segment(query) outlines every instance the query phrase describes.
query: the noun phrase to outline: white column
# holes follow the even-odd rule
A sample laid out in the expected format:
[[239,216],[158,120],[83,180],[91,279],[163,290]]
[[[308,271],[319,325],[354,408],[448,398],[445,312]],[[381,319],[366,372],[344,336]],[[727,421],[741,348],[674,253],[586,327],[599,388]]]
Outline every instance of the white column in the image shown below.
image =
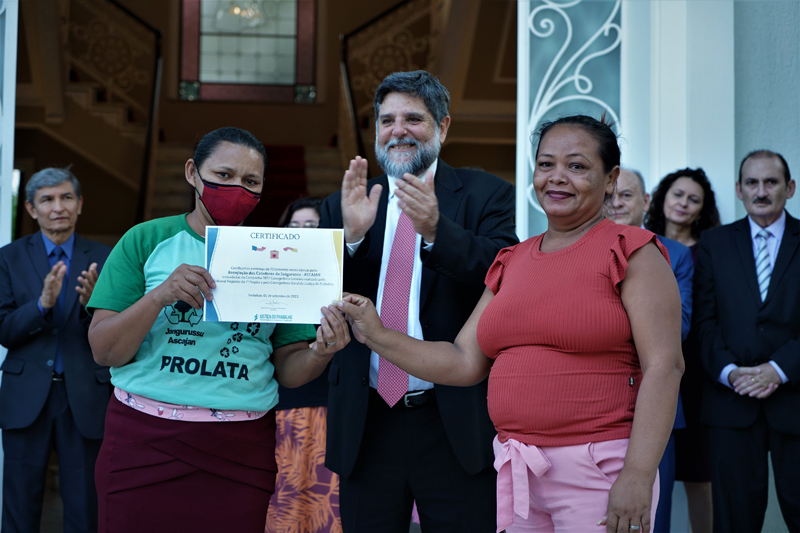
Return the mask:
[[[11,241],[12,201],[12,177],[14,157],[15,97],[16,81],[18,14],[18,0],[0,0],[0,43],[2,43],[2,57],[0,57],[0,73],[2,77],[0,81],[0,247],[6,245]],[[5,359],[6,349],[0,345],[0,364]],[[3,454],[0,450],[0,479],[2,479]],[[2,504],[2,490],[0,486],[0,511]]]
[[667,174],[684,167],[702,167],[710,177],[723,223],[734,221],[736,199],[733,186],[736,173],[734,127],[734,31],[733,0],[708,0],[701,2],[685,0],[673,0],[668,2],[623,2],[622,21],[622,57],[621,124],[623,164],[643,171],[650,190]]
[[734,222],[737,201],[735,186],[738,170],[735,152],[735,81],[734,58],[734,0],[709,0],[702,2],[690,1],[688,12],[688,41],[690,53],[688,59],[688,146],[688,167],[702,166],[710,178],[723,224]]
[[649,118],[651,114],[651,102],[657,101],[650,91],[651,43],[651,11],[654,5],[650,2],[636,2],[624,1],[622,5],[621,44],[620,129],[620,144],[623,166],[641,171],[647,181],[648,189],[652,186],[651,176],[653,172],[651,165],[651,130]]
[[529,132],[530,106],[530,32],[528,28],[528,18],[530,14],[530,2],[520,1],[518,5],[517,19],[518,23],[517,34],[518,45],[517,56],[517,100],[516,187],[516,203],[515,216],[517,237],[522,241],[529,237],[529,222],[528,211],[530,207],[527,197],[527,189],[529,181],[530,168],[528,161],[530,149]]
[[0,42],[2,42],[2,58],[0,58],[0,71],[3,77],[0,83],[0,247],[11,241],[12,201],[12,176],[14,157],[14,138],[16,71],[18,8],[18,0],[1,0],[0,5]]

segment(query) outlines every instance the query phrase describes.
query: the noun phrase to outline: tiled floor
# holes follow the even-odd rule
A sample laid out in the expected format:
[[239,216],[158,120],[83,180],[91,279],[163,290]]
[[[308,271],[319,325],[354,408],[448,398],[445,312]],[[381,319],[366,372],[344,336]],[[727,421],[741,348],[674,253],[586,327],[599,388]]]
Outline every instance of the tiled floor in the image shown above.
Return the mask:
[[[57,491],[52,489],[50,482],[46,492],[40,533],[62,533],[62,506],[61,499]],[[682,483],[676,483],[673,499],[673,507],[671,529],[673,533],[688,533],[690,530],[686,508],[686,498]],[[772,481],[770,479],[770,494],[769,505],[762,533],[783,533],[788,531],[782,519]],[[421,528],[416,524],[412,524],[410,533],[421,533]]]

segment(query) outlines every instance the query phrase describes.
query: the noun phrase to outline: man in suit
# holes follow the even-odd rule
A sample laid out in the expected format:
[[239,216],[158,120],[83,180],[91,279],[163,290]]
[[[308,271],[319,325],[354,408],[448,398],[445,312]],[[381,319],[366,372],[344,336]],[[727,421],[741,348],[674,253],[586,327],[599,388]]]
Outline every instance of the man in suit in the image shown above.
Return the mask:
[[[376,304],[384,324],[421,340],[453,342],[484,290],[484,278],[499,249],[516,244],[513,221],[514,190],[510,184],[486,172],[453,168],[437,157],[450,125],[448,92],[430,73],[418,71],[389,75],[375,91],[376,157],[386,174],[367,182],[367,161],[356,156],[345,175],[342,188],[323,202],[321,227],[344,227],[347,246],[344,270],[344,290],[369,296]],[[494,532],[496,528],[496,474],[493,468],[492,442],[495,432],[487,411],[487,382],[469,388],[441,387],[406,374],[355,341],[334,357],[329,376],[329,415],[326,466],[341,475],[341,514],[344,531],[408,532],[412,503],[416,500],[423,531]]]
[[768,478],[767,453],[771,453],[776,488],[783,516],[790,531],[800,532],[800,375],[800,222],[784,211],[786,200],[794,195],[795,185],[783,156],[770,151],[760,150],[749,154],[741,163],[736,191],[748,214],[747,218],[703,233],[699,244],[695,280],[695,318],[702,342],[702,363],[710,378],[704,390],[701,417],[708,426],[711,460],[714,531],[749,532],[761,530],[768,501]]
[[3,373],[0,389],[0,417],[4,454],[2,531],[6,533],[39,531],[49,455],[54,447],[58,457],[60,490],[64,506],[64,532],[97,531],[97,505],[94,481],[94,465],[102,442],[105,412],[110,394],[108,369],[94,363],[87,336],[90,318],[85,309],[101,267],[111,250],[107,246],[84,239],[74,233],[83,202],[78,181],[67,169],[47,168],[33,175],[26,186],[26,209],[39,225],[41,231],[0,248],[0,343],[9,350],[1,369]]
[[[640,172],[623,168],[620,173],[611,205],[607,211],[608,218],[619,224],[642,227],[644,215],[650,205],[650,194],[646,193],[644,179]],[[691,323],[692,301],[692,280],[694,272],[694,264],[688,247],[676,241],[662,236],[657,237],[668,251],[672,270],[677,280],[681,298],[682,316],[681,338],[683,342],[688,335]],[[676,471],[675,438],[671,435],[658,469],[660,484],[659,499],[653,533],[668,533],[670,529],[672,495]],[[672,431],[686,427],[681,399],[679,395],[676,416]]]

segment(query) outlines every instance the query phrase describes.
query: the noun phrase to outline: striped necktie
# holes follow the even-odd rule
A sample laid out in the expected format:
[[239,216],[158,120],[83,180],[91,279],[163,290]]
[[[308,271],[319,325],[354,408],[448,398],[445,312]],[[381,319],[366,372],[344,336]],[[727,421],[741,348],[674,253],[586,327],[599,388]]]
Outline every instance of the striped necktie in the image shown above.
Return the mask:
[[762,229],[757,235],[757,250],[755,259],[758,284],[762,302],[766,300],[772,269],[769,254],[767,248],[767,238],[771,235],[766,229]]

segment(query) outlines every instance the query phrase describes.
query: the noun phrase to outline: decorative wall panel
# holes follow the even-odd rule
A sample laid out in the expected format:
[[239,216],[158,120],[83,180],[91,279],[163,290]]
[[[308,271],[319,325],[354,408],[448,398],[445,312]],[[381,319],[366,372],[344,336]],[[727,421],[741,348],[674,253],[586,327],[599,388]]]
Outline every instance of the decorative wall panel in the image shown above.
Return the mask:
[[618,122],[620,102],[620,0],[539,0],[519,3],[518,76],[527,78],[520,81],[520,93],[518,97],[517,190],[518,233],[523,239],[546,231],[546,220],[532,188],[532,174],[534,166],[534,139],[532,135],[542,122],[566,115],[581,113],[599,118],[603,113],[614,122]]

